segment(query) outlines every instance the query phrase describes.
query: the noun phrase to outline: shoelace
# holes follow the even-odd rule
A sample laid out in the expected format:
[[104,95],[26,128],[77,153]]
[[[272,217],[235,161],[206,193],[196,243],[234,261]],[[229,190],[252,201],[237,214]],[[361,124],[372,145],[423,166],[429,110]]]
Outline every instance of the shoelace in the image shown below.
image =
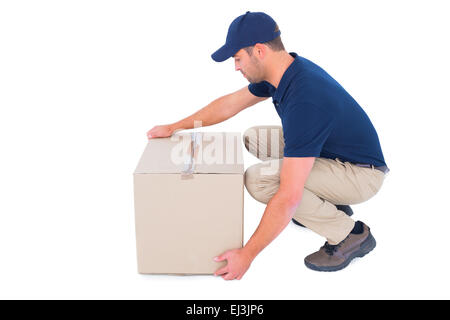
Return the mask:
[[330,245],[327,241],[324,246],[325,250],[326,253],[331,256],[336,252],[339,247],[343,244],[345,240],[344,240],[339,243],[340,244],[334,245]]
[[[347,240],[350,235],[350,233],[347,237],[338,244],[336,245],[331,245],[327,242],[326,241],[324,245],[325,251],[329,256],[333,255],[335,251],[336,252],[339,247]],[[370,228],[367,229],[370,231]]]

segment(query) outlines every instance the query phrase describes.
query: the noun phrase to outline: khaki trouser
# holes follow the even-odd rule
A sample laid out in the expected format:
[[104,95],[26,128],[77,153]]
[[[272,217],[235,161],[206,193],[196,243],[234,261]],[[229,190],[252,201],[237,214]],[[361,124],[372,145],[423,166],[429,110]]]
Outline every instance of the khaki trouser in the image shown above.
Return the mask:
[[[348,162],[343,162],[337,159],[316,158],[315,162],[305,185],[302,199],[294,214],[294,219],[313,231],[325,237],[330,244],[337,244],[347,237],[354,226],[354,221],[342,211],[337,210],[336,204],[344,205],[361,203],[374,196],[380,188],[386,175],[377,169],[360,167]],[[243,136],[245,146],[248,151],[264,162],[248,167],[245,173],[245,186],[252,197],[261,202],[267,204],[277,191],[279,187],[284,145],[282,126],[257,126],[247,129]]]

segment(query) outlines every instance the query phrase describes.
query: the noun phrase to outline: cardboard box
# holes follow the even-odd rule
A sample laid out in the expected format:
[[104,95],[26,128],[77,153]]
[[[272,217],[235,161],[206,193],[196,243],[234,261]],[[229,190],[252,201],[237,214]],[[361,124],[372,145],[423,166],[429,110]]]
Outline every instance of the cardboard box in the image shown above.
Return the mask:
[[138,273],[189,274],[212,274],[227,262],[215,262],[212,258],[230,249],[243,247],[243,201],[244,171],[240,133],[223,133],[195,132],[193,133],[178,133],[169,138],[160,138],[150,139],[134,173],[134,192],[138,269]]

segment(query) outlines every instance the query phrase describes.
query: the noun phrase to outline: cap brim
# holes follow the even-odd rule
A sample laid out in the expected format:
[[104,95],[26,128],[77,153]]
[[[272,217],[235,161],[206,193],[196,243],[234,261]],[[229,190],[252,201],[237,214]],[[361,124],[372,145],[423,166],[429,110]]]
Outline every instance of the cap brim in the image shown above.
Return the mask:
[[224,45],[211,55],[212,59],[217,62],[222,62],[233,56],[235,54],[235,50],[226,44]]

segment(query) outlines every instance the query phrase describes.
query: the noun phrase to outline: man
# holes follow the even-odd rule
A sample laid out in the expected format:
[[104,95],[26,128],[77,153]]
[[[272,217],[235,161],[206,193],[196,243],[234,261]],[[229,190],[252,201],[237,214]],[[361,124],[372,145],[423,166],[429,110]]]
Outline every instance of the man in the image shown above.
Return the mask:
[[353,212],[348,205],[366,201],[378,192],[388,171],[382,152],[377,134],[367,115],[352,97],[325,71],[310,61],[284,49],[277,24],[270,16],[261,12],[248,12],[234,20],[229,27],[225,45],[211,55],[217,63],[234,56],[236,71],[241,71],[251,84],[238,91],[217,99],[191,116],[173,124],[153,127],[147,134],[149,138],[170,136],[175,130],[194,128],[194,120],[201,121],[204,127],[224,121],[246,108],[271,97],[282,122],[282,127],[270,126],[252,127],[244,133],[245,147],[264,162],[246,169],[245,184],[248,191],[255,199],[268,204],[257,229],[243,248],[230,250],[217,257],[216,261],[227,260],[227,265],[215,272],[226,280],[241,279],[258,253],[277,237],[292,219],[298,225],[305,226],[327,239],[325,245],[304,259],[306,266],[316,271],[335,271],[344,268],[356,257],[362,257],[373,249],[376,243],[369,227],[360,221],[355,222],[349,217]]

